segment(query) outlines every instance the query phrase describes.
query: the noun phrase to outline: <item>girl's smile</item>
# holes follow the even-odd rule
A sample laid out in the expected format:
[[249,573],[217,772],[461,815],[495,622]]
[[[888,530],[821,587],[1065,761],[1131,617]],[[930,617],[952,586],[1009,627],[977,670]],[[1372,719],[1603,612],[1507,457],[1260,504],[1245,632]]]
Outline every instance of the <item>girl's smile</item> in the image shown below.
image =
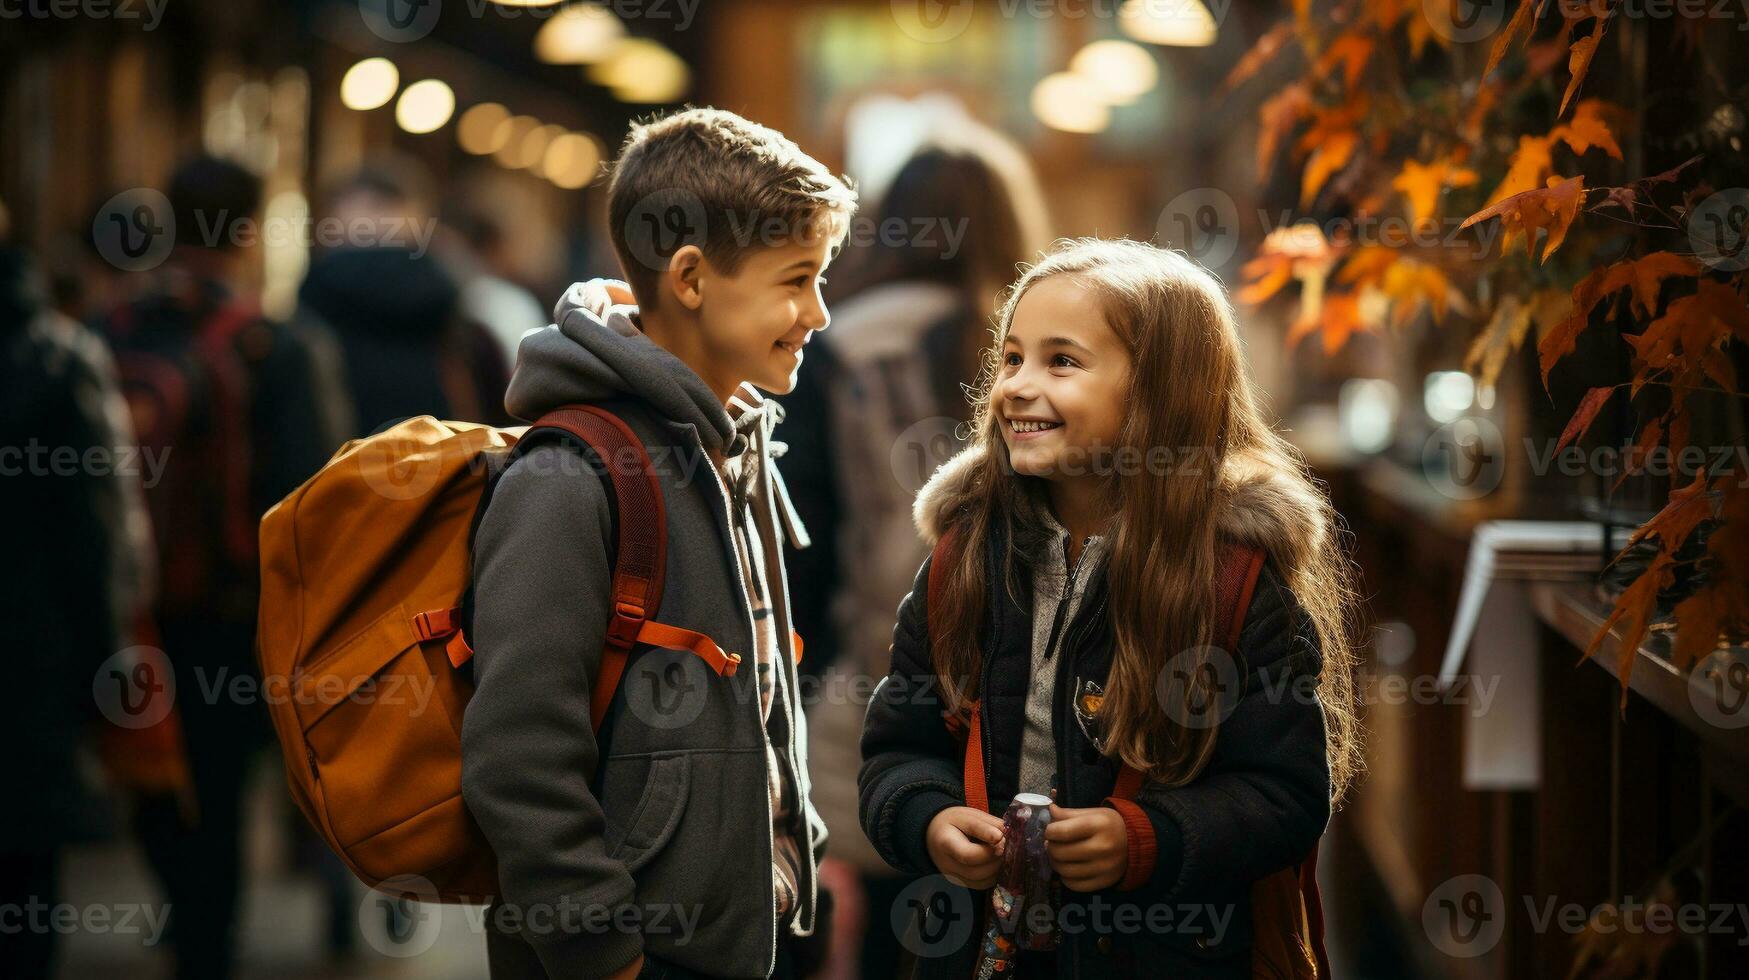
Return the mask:
[[1003,341],[999,371],[992,393],[992,407],[1016,473],[1057,480],[1085,478],[1096,469],[1100,456],[1114,448],[1121,426],[1130,360],[1125,345],[1105,319],[1099,297],[1072,276],[1052,276],[1033,285],[1019,301]]

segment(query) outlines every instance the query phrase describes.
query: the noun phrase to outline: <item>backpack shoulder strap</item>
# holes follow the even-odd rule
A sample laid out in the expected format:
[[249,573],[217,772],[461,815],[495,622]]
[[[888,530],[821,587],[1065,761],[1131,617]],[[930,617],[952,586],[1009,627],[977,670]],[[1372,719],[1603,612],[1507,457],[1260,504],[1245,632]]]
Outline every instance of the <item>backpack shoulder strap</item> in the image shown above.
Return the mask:
[[[981,703],[978,698],[960,707],[960,712],[947,715],[945,719],[951,733],[958,735],[962,729],[965,733],[964,753],[962,769],[965,805],[985,812],[989,810],[982,747]],[[945,588],[946,577],[958,553],[955,532],[951,528],[939,537],[933,549],[929,568],[925,614],[930,644],[934,644],[938,633],[940,600]]]
[[[623,676],[632,647],[637,643],[694,652],[720,676],[733,676],[740,663],[740,655],[725,652],[707,635],[654,621],[662,597],[666,560],[666,515],[654,466],[641,440],[619,416],[597,405],[572,405],[555,410],[533,422],[518,443],[519,452],[545,431],[571,435],[594,453],[609,479],[617,509],[616,547],[611,584],[611,617],[608,625],[603,659],[592,688],[591,724],[598,734]],[[415,630],[422,640],[450,635],[449,653],[452,664],[460,668],[474,653],[460,631],[460,609],[423,613],[415,618]]]
[[[1234,544],[1225,544],[1217,549],[1217,561],[1215,634],[1221,648],[1236,657],[1243,626],[1265,559],[1263,550],[1254,546]],[[1112,795],[1115,799],[1132,800],[1141,787],[1142,773],[1126,764],[1121,766]]]
[[554,410],[533,423],[524,438],[542,429],[557,429],[575,436],[594,451],[611,482],[618,509],[617,547],[611,586],[612,612],[608,626],[603,659],[592,689],[591,724],[598,733],[623,676],[633,644],[640,642],[659,647],[689,650],[704,659],[720,675],[732,675],[740,663],[739,655],[725,653],[707,635],[655,622],[663,590],[666,554],[666,516],[654,467],[641,440],[620,417],[599,406],[577,405]]

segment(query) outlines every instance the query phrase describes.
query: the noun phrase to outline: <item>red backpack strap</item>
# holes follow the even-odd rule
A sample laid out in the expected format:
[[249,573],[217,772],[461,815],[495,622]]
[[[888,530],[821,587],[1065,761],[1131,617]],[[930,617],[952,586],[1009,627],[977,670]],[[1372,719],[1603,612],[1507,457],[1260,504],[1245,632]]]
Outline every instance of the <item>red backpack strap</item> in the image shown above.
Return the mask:
[[1233,544],[1219,550],[1219,567],[1216,585],[1216,629],[1222,648],[1230,654],[1236,655],[1245,617],[1249,609],[1265,559],[1263,550],[1254,546]]
[[[591,723],[598,733],[624,673],[631,650],[636,643],[694,652],[720,676],[734,676],[742,658],[724,651],[707,635],[654,621],[662,596],[666,557],[666,516],[654,467],[641,440],[617,415],[596,406],[578,405],[554,410],[533,423],[521,439],[525,442],[539,429],[557,430],[572,435],[594,451],[611,479],[618,509],[617,546],[611,585],[612,617],[608,625],[603,659],[592,689]],[[474,652],[460,632],[460,609],[424,612],[414,616],[414,630],[422,641],[449,636],[448,652],[451,662],[459,668]],[[635,457],[639,464],[635,471],[623,461]]]
[[[949,730],[957,734],[963,729],[965,735],[963,762],[962,767],[965,805],[985,812],[989,810],[982,748],[980,700],[972,700],[961,707],[960,712],[945,717]],[[939,537],[932,551],[928,577],[926,616],[930,642],[932,647],[938,634],[939,619],[937,614],[945,588],[946,578],[957,556],[956,536],[952,528]]]
[[[528,432],[550,427],[572,434],[594,450],[612,481],[618,509],[617,549],[612,581],[612,616],[608,626],[603,659],[592,690],[591,723],[598,733],[636,643],[692,651],[706,661],[718,675],[733,675],[741,660],[738,655],[726,653],[706,635],[655,622],[663,589],[666,553],[666,515],[654,467],[641,440],[617,415],[596,406],[580,405],[557,409],[534,422]],[[622,462],[634,454],[639,463],[636,473]]]

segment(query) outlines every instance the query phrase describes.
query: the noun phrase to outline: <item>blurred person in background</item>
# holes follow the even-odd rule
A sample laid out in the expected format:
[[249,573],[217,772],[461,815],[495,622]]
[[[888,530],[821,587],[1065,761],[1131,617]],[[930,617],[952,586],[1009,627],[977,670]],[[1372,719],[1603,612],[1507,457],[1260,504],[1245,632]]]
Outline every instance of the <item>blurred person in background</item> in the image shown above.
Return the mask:
[[342,232],[344,240],[317,255],[300,290],[298,320],[308,326],[325,325],[337,339],[355,422],[350,436],[364,436],[408,417],[430,414],[439,418],[509,424],[502,405],[509,372],[501,344],[462,310],[457,282],[429,249],[436,230],[418,181],[409,166],[381,163],[352,174],[330,192],[326,220],[317,226]]
[[144,489],[159,554],[156,600],[136,633],[136,642],[162,648],[175,673],[174,706],[187,759],[165,761],[164,770],[186,769],[187,785],[180,792],[142,793],[135,808],[135,824],[149,863],[165,889],[179,978],[230,977],[234,965],[241,878],[241,801],[250,762],[268,734],[265,716],[256,698],[233,695],[239,677],[259,682],[253,651],[258,593],[256,530],[261,515],[323,464],[338,441],[339,393],[319,372],[303,333],[264,318],[247,285],[251,223],[257,220],[263,185],[255,175],[230,161],[199,156],[176,169],[168,190],[175,240],[166,262],[141,276],[134,298],[109,312],[103,325],[115,355],[135,430],[144,451],[160,454],[164,465]]
[[[21,789],[0,813],[0,906],[53,908],[59,901],[58,872],[64,847],[109,833],[107,813],[81,774],[77,748],[94,724],[103,724],[93,697],[94,678],[105,661],[127,645],[125,626],[150,588],[150,535],[134,468],[117,459],[134,442],[110,355],[94,332],[53,310],[44,283],[25,251],[0,244],[0,509],[13,518],[0,564],[0,595],[5,595],[11,685],[29,696],[17,698],[0,717],[0,736],[7,748],[9,782]],[[53,976],[57,931],[45,922],[13,921],[0,950],[0,976],[31,980]],[[0,242],[5,238],[5,215],[0,210]],[[90,465],[62,466],[69,456]]]
[[499,343],[505,364],[514,368],[518,346],[525,334],[542,329],[551,319],[533,293],[516,281],[507,238],[505,220],[491,209],[489,200],[473,194],[457,194],[444,208],[443,224],[452,233],[442,254],[445,264],[459,285],[459,306],[462,316],[484,327]]
[[[810,709],[816,800],[833,840],[824,875],[846,886],[840,894],[862,893],[861,916],[842,912],[835,950],[861,950],[857,971],[866,980],[893,977],[900,949],[888,922],[891,906],[906,883],[874,851],[859,825],[857,775],[865,697],[886,673],[895,612],[928,551],[912,524],[912,498],[932,469],[961,447],[955,429],[971,417],[963,385],[975,379],[1001,290],[1047,245],[1049,221],[1038,180],[1021,150],[995,131],[964,119],[921,145],[898,171],[862,237],[873,240],[842,259],[846,271],[835,280],[832,328],[820,337],[826,355],[803,364],[795,393],[783,400],[789,417],[777,434],[791,445],[786,461],[827,460],[816,469],[785,468],[798,508],[810,526],[836,527],[830,568],[807,573],[800,553],[792,580],[799,631],[802,610],[816,610],[829,622],[808,639],[807,662],[828,642],[833,660]],[[847,976],[848,964],[838,964],[833,976]]]

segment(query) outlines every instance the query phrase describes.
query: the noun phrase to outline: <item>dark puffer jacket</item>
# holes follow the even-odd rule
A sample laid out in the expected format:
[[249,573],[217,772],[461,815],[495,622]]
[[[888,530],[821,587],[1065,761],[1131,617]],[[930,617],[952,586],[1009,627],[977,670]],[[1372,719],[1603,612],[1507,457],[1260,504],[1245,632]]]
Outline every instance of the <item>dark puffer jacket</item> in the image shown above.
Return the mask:
[[[1320,664],[1314,630],[1271,562],[1265,566],[1245,616],[1236,658],[1238,693],[1221,725],[1213,759],[1197,780],[1176,788],[1146,780],[1135,800],[1146,820],[1131,825],[1130,858],[1142,865],[1122,884],[1090,894],[1062,890],[1063,944],[1057,958],[1057,977],[1166,976],[1187,980],[1252,977],[1251,883],[1298,863],[1308,854],[1328,822],[1330,790],[1321,708],[1311,695]],[[918,955],[917,976],[967,978],[975,957],[974,903],[989,901],[940,877],[925,847],[925,831],[937,812],[964,803],[961,745],[945,726],[928,646],[927,561],[899,610],[891,667],[868,712],[862,744],[861,807],[864,829],[884,859],[903,872],[924,876],[907,899],[917,910],[909,943]],[[993,812],[1000,814],[1016,791],[1031,657],[1032,627],[1028,575],[1019,575],[1023,592],[1011,598],[999,584],[1007,543],[997,534],[984,555],[992,585],[980,690],[988,797]],[[1103,571],[1094,573],[1058,656],[1053,728],[1057,736],[1058,802],[1067,807],[1099,807],[1113,791],[1119,765],[1096,750],[1071,710],[1069,692],[1087,680],[1104,684],[1114,650]],[[1267,548],[1304,503],[1279,484],[1234,487],[1219,510],[1224,534]],[[918,498],[918,525],[932,541],[963,496],[978,450],[970,450],[944,468]]]

